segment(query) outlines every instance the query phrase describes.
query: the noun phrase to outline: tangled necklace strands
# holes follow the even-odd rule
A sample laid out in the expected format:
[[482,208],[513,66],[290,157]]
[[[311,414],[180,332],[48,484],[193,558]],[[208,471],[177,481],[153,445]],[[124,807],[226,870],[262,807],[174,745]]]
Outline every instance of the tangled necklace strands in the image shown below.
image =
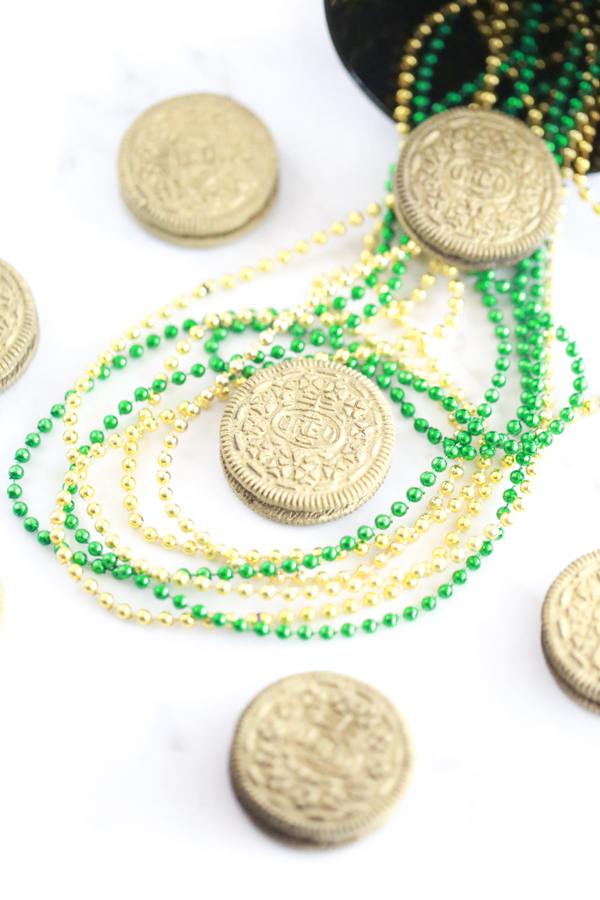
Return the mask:
[[[238,630],[243,630],[243,628],[239,627]],[[591,409],[587,410],[584,411],[591,411]],[[60,547],[58,552],[60,552],[60,549],[63,549],[61,548]],[[594,402],[592,401],[588,401],[588,403],[590,402]],[[214,624],[218,624],[216,621]],[[321,635],[324,636],[326,636],[326,634]],[[299,636],[303,636],[302,634]],[[259,622],[258,624],[260,624]],[[141,622],[141,619],[140,620]]]
[[263,622],[262,624],[264,624]]

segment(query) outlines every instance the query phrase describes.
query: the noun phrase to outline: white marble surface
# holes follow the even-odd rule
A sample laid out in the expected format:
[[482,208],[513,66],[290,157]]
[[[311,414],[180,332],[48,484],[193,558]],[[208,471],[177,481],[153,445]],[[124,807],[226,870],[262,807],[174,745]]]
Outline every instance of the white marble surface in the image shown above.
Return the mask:
[[[3,504],[0,513],[0,576],[6,588],[6,621],[0,644],[0,894],[5,900],[245,897],[403,896],[411,900],[594,896],[597,891],[600,720],[565,699],[546,671],[539,644],[541,601],[550,582],[571,559],[600,545],[598,456],[599,416],[571,428],[552,450],[530,509],[482,573],[436,613],[389,633],[326,644],[232,639],[230,634],[128,627],[102,611],[65,578],[49,554],[40,552]],[[37,299],[43,337],[37,357],[23,379],[0,399],[0,470],[7,470],[15,447],[102,346],[141,315],[205,278],[249,263],[379,196],[397,141],[389,123],[354,86],[329,44],[320,0],[172,1],[165,6],[122,0],[98,4],[34,2],[3,9],[0,66],[0,253],[25,275]],[[355,846],[328,853],[299,852],[276,844],[254,828],[237,806],[228,783],[226,761],[235,720],[251,697],[278,676],[324,667],[364,678],[387,692],[404,712],[414,734],[417,758],[413,785],[389,826]],[[128,215],[118,196],[114,160],[123,130],[149,103],[195,90],[229,93],[258,113],[273,131],[281,156],[281,192],[274,211],[260,229],[236,244],[205,252],[176,249],[147,236]],[[590,383],[600,391],[598,258],[600,221],[573,200],[557,271],[557,315],[575,333],[588,358]],[[256,543],[289,545],[288,532],[239,510],[218,474],[214,421],[188,438],[173,474],[190,484],[185,501],[210,530],[245,545],[250,527]],[[230,299],[233,305],[294,302],[314,272],[354,258],[361,241],[357,235]],[[463,331],[444,352],[465,386],[479,390],[489,377],[490,347],[482,313],[470,302]],[[405,430],[398,442],[394,473],[378,499],[351,519],[354,527],[409,484],[423,466],[422,444]],[[32,509],[49,510],[59,473],[58,443],[31,470]],[[335,523],[316,534],[315,543],[340,533]],[[142,494],[150,510],[153,491]]]

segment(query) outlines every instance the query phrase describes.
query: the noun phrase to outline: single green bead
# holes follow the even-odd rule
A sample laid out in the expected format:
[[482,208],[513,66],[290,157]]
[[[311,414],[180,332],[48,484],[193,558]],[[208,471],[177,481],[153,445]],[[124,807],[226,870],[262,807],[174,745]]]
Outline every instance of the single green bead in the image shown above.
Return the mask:
[[392,504],[391,510],[392,514],[396,517],[401,517],[405,515],[408,511],[409,507],[403,501],[398,501]]
[[26,516],[28,511],[28,507],[24,502],[20,501],[16,501],[13,505],[12,510],[14,515],[20,518]]
[[197,324],[195,320],[190,318],[189,318],[184,321],[182,328],[183,327],[184,332],[189,332],[193,326],[194,327]]
[[280,345],[276,345],[271,348],[270,354],[273,358],[277,359],[281,359],[285,354],[285,348]]
[[304,342],[296,338],[290,345],[290,349],[295,353],[301,353],[305,348]]
[[392,523],[392,519],[388,516],[383,514],[379,515],[375,519],[375,526],[379,531],[384,531],[390,527]]
[[455,585],[463,585],[467,580],[467,573],[462,569],[457,569],[452,575],[452,579]]
[[403,617],[408,621],[413,621],[417,618],[418,614],[418,610],[416,607],[408,606],[403,611]]
[[8,486],[7,491],[7,495],[10,500],[17,500],[22,496],[23,490],[21,486],[17,484],[13,483]]
[[92,572],[97,575],[105,574],[106,570],[104,564],[101,559],[93,559],[90,567]]
[[344,637],[353,637],[356,632],[356,627],[353,623],[346,622],[341,626],[340,630],[340,634]]
[[359,300],[363,298],[365,293],[365,289],[360,286],[354,286],[351,291],[351,296],[353,300]]
[[223,580],[229,581],[234,577],[234,573],[232,569],[228,566],[224,566],[219,568],[217,572],[217,577]]
[[427,420],[423,418],[415,418],[413,425],[415,430],[419,433],[426,433],[429,427],[429,424]]
[[121,355],[118,355],[113,358],[112,364],[114,369],[120,370],[126,367],[127,363],[127,358]]
[[34,533],[38,530],[39,526],[39,521],[34,517],[27,517],[24,521],[24,527],[26,531],[30,533]]
[[443,457],[435,457],[432,461],[432,466],[433,470],[437,473],[442,473],[447,467],[447,460]]
[[255,367],[251,365],[246,365],[248,366],[245,366],[242,373],[245,378],[249,378],[250,377],[256,372],[256,368]]
[[404,417],[409,418],[413,416],[415,412],[415,407],[412,403],[404,402],[399,409],[401,413]]
[[187,598],[183,595],[175,595],[172,599],[173,606],[177,609],[184,609],[187,605]]
[[72,530],[78,527],[79,521],[76,515],[67,515],[64,524],[67,529]]
[[436,608],[437,602],[435,596],[427,596],[421,601],[421,605],[422,609],[427,611],[431,611]]
[[[93,556],[97,556],[101,555],[103,548],[101,542],[94,541],[89,543],[88,552]],[[76,534],[76,540],[77,538],[77,532]],[[84,529],[81,530],[84,531]]]
[[129,349],[129,354],[133,359],[138,359],[143,356],[144,350],[143,346],[139,344],[133,344]]
[[101,443],[103,442],[105,437],[103,432],[99,430],[93,430],[90,434],[90,441],[92,444]]
[[227,622],[227,617],[225,613],[219,612],[214,612],[211,617],[212,624],[217,627],[221,627],[225,626]]
[[271,561],[265,560],[261,565],[259,570],[261,574],[267,577],[273,577],[277,572],[277,567]]
[[153,590],[154,596],[159,600],[166,600],[169,596],[169,588],[165,585],[156,585]]
[[84,551],[76,551],[72,557],[72,562],[79,566],[83,566],[87,565],[88,558]]
[[164,330],[164,334],[166,339],[172,339],[176,338],[178,334],[178,330],[176,326],[172,325],[167,325]]
[[153,381],[152,387],[153,391],[160,393],[166,390],[167,384],[166,380],[162,379],[163,378],[158,378]]
[[52,406],[50,413],[52,417],[57,419],[61,418],[65,415],[66,409],[63,404],[56,404]]
[[23,464],[27,463],[30,459],[30,451],[25,448],[19,448],[15,453],[15,457],[16,461]]
[[135,389],[134,396],[136,402],[143,402],[148,399],[149,393],[147,389],[143,387],[139,387]]
[[485,557],[490,556],[493,551],[493,546],[492,542],[488,541],[484,541],[480,550],[480,554]]
[[369,541],[373,538],[374,532],[372,528],[368,526],[360,526],[357,531],[357,535],[359,540],[364,542]]
[[442,432],[438,429],[430,426],[427,430],[427,438],[430,443],[435,445],[441,442],[442,438]]
[[416,503],[420,501],[424,495],[424,491],[417,487],[412,487],[407,490],[407,496],[408,500],[412,503]]
[[143,589],[147,588],[150,584],[151,580],[149,576],[142,573],[138,573],[134,579],[135,586],[139,589]]
[[15,480],[19,480],[23,477],[24,473],[23,468],[19,465],[13,465],[8,469],[8,474],[9,478]]
[[469,570],[474,571],[478,570],[481,565],[481,560],[480,556],[476,555],[466,557],[466,565]]
[[433,472],[427,471],[421,474],[420,478],[421,484],[425,487],[430,487],[434,485],[436,480],[436,476]]
[[40,445],[41,441],[40,435],[36,432],[32,432],[27,435],[25,439],[25,443],[28,447],[32,448],[36,448]]
[[319,630],[319,636],[323,639],[327,640],[331,640],[335,636],[336,632],[334,628],[329,625],[323,625]]
[[43,530],[38,532],[37,539],[39,544],[43,546],[47,546],[51,543],[50,534],[48,530]]
[[368,634],[373,633],[377,630],[378,624],[374,619],[369,618],[363,621],[362,625],[362,629]]
[[193,618],[197,620],[201,620],[207,617],[208,612],[206,607],[202,603],[197,605],[193,606],[191,610]]
[[307,625],[302,625],[297,629],[296,634],[301,640],[306,641],[313,637],[313,631],[311,627]]
[[[297,571],[298,565],[296,561],[290,558],[285,558],[282,563],[282,570],[288,574],[291,574]],[[240,570],[241,573],[241,567]]]
[[356,545],[356,541],[353,537],[349,536],[345,536],[340,539],[340,549],[344,551],[350,552],[354,549]]
[[323,548],[322,557],[325,560],[329,562],[334,561],[337,557],[337,550],[332,546],[327,546]]
[[[123,564],[117,565],[113,568],[113,577],[118,580],[125,580],[132,577],[134,573],[133,567],[128,564]],[[106,555],[104,559],[106,565]]]
[[118,425],[118,420],[116,416],[112,415],[106,415],[103,420],[104,427],[108,430],[114,430]]
[[205,373],[205,367],[199,363],[195,363],[191,368],[191,374],[195,377],[202,377]]
[[233,629],[238,632],[242,633],[248,631],[248,624],[243,617],[238,617],[233,623]]
[[38,431],[44,433],[48,433],[52,430],[53,424],[51,419],[47,418],[42,418],[38,423]]
[[103,555],[103,561],[106,567],[112,570],[116,565],[118,561],[116,554],[110,552]]
[[277,637],[284,640],[288,638],[292,635],[292,630],[289,626],[281,624],[277,627],[275,631]]
[[390,392],[390,396],[393,402],[398,403],[404,401],[405,393],[403,389],[399,387],[393,387]]
[[127,400],[124,400],[118,403],[118,410],[119,414],[123,416],[128,415],[132,412],[133,406],[131,402]]
[[254,569],[250,564],[244,564],[239,567],[239,571],[240,577],[246,579],[251,578],[255,574]]
[[448,599],[452,596],[453,588],[452,584],[442,584],[438,589],[438,595],[443,599]]
[[319,560],[317,556],[312,554],[305,555],[303,560],[303,564],[306,568],[313,569],[317,567],[319,563]]

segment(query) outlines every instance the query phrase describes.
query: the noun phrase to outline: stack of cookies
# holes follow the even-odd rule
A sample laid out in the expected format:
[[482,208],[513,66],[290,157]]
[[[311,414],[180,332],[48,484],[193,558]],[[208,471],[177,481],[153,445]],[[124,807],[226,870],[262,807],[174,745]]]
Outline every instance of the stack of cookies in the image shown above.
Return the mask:
[[235,239],[259,224],[271,208],[277,192],[278,180],[277,154],[273,140],[265,125],[251,112],[230,98],[211,94],[194,94],[169,99],[146,110],[128,129],[121,144],[118,167],[122,197],[132,213],[147,230],[164,240],[184,246],[209,247]]
[[33,358],[39,341],[39,327],[37,314],[32,294],[27,284],[15,269],[7,263],[0,260],[0,393],[10,387],[23,373]]
[[352,512],[372,497],[382,483],[389,469],[394,443],[394,425],[390,409],[379,391],[366,377],[339,363],[303,358],[284,362],[255,373],[238,389],[226,408],[220,427],[221,462],[228,484],[245,504],[267,518],[285,524],[306,525],[329,521]]
[[547,664],[559,686],[571,699],[591,711],[600,713],[600,550],[578,558],[562,572],[549,590],[543,606],[542,645]]
[[256,823],[275,837],[306,846],[332,847],[360,839],[380,827],[390,817],[409,782],[413,765],[412,743],[406,725],[390,700],[378,690],[353,678],[328,672],[310,672],[286,678],[271,685],[252,701],[240,719],[231,750],[230,767],[233,789],[241,804]]

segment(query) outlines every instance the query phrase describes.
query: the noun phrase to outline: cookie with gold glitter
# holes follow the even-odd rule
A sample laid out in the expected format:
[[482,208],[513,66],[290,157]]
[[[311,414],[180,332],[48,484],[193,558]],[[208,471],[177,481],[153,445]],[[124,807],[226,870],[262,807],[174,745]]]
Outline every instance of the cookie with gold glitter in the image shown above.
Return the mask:
[[390,818],[410,781],[413,765],[412,741],[402,717],[388,698],[374,687],[350,677],[329,672],[310,672],[285,678],[262,691],[249,705],[239,721],[231,750],[230,767],[233,789],[242,806],[259,825],[276,836],[309,846],[335,846],[359,839],[379,828]]
[[0,392],[5,390],[18,380],[35,355],[39,339],[39,327],[37,314],[32,294],[27,284],[15,269],[6,262],[0,260]]
[[271,208],[277,192],[278,170],[276,149],[268,129],[254,114],[229,97],[210,94],[194,94],[168,99],[146,110],[128,129],[121,144],[118,167],[121,192],[126,205],[145,228],[162,239],[186,246],[207,247],[235,239],[258,225]]
[[222,465],[228,482],[245,503],[264,516],[286,524],[304,525],[327,521],[348,514],[370,499],[382,484],[391,463],[395,432],[391,411],[379,390],[363,375],[336,362],[304,358],[285,362],[258,371],[237,390],[227,406],[221,422],[220,436]]

